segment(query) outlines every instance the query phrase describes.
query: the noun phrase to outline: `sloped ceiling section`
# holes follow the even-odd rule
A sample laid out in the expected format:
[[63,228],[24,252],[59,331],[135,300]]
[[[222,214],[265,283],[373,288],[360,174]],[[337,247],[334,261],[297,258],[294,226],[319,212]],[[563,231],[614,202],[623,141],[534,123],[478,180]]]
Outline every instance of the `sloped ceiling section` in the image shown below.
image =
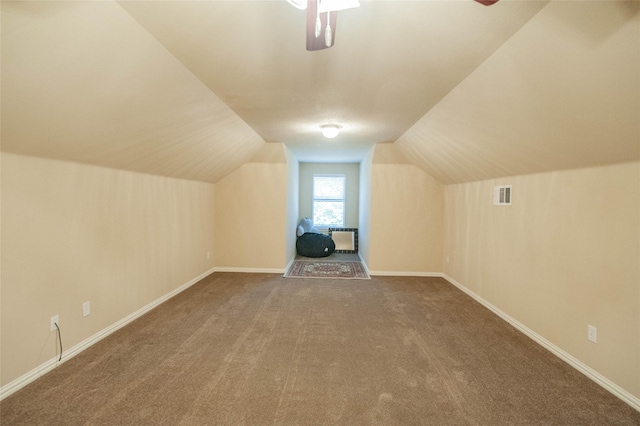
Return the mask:
[[508,176],[640,160],[640,2],[576,2],[552,1],[507,42],[396,141],[396,145],[417,165],[442,182],[448,184]]
[[[313,52],[306,51],[306,12],[296,9],[284,0],[260,1],[120,1],[121,6],[268,142],[284,143],[303,161],[359,161],[374,143],[393,142],[437,103],[544,6],[544,1],[504,1],[488,8],[471,0],[361,1],[360,8],[341,11],[338,15],[335,45],[329,49]],[[333,121],[343,126],[340,137],[329,141],[320,135],[319,126]]]
[[72,161],[166,176],[209,182],[215,182],[250,159],[264,144],[264,140],[119,6],[111,2],[2,2],[2,151]]
[[[284,144],[302,161],[358,161],[374,144],[395,143],[385,161],[410,161],[445,184],[629,161],[640,159],[640,1],[501,1],[487,8],[471,0],[361,1],[362,7],[339,12],[335,47],[313,53],[305,51],[305,14],[283,0],[200,1],[84,1],[2,2],[2,151],[72,161],[213,183],[246,162],[259,160],[282,161],[281,148],[263,146]],[[341,135],[330,142],[320,136],[318,125],[332,121],[344,125]]]

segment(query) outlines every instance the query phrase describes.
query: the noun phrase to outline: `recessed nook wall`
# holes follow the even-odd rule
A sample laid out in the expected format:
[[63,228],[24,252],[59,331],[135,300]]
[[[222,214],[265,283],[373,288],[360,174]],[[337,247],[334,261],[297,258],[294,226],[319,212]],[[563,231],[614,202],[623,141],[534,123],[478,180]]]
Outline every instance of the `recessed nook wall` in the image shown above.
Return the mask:
[[313,218],[313,174],[344,174],[346,178],[345,223],[345,227],[350,228],[358,228],[359,212],[359,197],[360,186],[359,182],[360,174],[360,163],[312,163],[304,162],[300,163],[299,186],[300,194],[299,201],[300,205],[299,210],[300,219],[304,217]]

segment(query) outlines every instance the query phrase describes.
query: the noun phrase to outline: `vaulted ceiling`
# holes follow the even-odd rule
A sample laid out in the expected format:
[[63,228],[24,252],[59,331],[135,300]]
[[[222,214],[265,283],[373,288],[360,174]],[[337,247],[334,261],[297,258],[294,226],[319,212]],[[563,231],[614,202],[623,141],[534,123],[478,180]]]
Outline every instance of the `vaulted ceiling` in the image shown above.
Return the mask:
[[[638,2],[501,1],[489,8],[472,1],[361,1],[361,8],[339,12],[335,47],[310,53],[305,48],[305,14],[283,0],[263,1],[202,1],[90,2],[2,2],[2,151],[79,162],[180,178],[215,182],[273,143],[286,143],[301,161],[358,161],[373,144],[393,142],[408,159],[445,184],[495,177],[640,160],[640,27]],[[341,134],[330,142],[319,134],[319,125],[334,121],[344,126]]]

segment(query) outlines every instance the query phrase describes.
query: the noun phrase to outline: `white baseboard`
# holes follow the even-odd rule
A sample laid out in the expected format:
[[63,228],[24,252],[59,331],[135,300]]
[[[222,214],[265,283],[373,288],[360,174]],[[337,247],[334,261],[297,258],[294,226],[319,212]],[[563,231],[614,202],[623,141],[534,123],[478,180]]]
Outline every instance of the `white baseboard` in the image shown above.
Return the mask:
[[536,342],[595,382],[602,387],[629,405],[636,410],[640,412],[640,398],[633,395],[579,360],[566,352],[537,333],[530,329],[489,302],[452,278],[445,274],[440,274],[443,278],[468,295]]
[[0,388],[0,400],[4,399],[45,374],[106,337],[130,323],[161,304],[195,284],[215,271],[215,267],[207,271],[156,300],[150,303],[129,315],[72,347],[62,353],[61,361],[58,361],[59,357],[55,357],[49,360],[20,377]]
[[271,273],[284,274],[287,269],[273,268],[255,268],[233,267],[214,267],[215,272],[226,272],[249,273]]
[[371,273],[366,262],[364,260],[360,254],[361,253],[358,253],[358,257],[359,257],[362,264],[367,274],[368,274],[370,278],[372,274]]
[[400,271],[369,271],[370,276],[402,276],[406,277],[410,276],[415,277],[443,277],[443,274],[440,272],[422,272]]
[[285,272],[283,273],[286,273],[286,271],[290,271],[289,270],[294,263],[295,262],[296,256],[294,255],[290,260],[286,266],[284,270]]

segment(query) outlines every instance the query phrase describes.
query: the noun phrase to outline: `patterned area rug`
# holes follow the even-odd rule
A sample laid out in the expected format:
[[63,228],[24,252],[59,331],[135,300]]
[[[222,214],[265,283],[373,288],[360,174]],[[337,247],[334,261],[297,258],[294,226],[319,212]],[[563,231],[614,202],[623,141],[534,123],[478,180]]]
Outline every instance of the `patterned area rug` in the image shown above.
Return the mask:
[[320,278],[343,279],[371,279],[361,262],[355,261],[332,261],[328,262],[320,261],[313,261],[295,260],[293,264],[285,274],[284,277],[295,278]]

